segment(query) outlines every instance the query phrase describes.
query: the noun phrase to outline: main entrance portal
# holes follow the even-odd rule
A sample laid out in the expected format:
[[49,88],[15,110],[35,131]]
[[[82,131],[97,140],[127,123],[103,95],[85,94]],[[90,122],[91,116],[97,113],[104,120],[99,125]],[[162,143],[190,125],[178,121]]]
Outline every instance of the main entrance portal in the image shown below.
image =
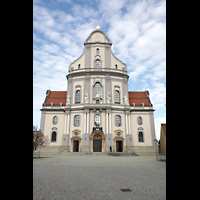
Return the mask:
[[102,138],[100,134],[96,134],[93,138],[93,152],[102,152]]
[[93,152],[105,152],[105,135],[102,131],[98,130],[96,130],[92,132],[90,136],[90,151]]

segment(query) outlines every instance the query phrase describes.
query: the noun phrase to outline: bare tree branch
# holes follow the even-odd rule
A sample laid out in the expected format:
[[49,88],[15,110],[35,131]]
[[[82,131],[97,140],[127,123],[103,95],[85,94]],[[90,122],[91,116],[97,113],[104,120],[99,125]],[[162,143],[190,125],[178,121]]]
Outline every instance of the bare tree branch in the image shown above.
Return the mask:
[[[35,128],[36,130],[33,130],[33,152],[34,152],[34,149],[35,151],[40,144],[43,148],[44,147],[50,144],[50,142],[48,136],[44,136],[44,134],[40,131],[42,130],[38,130],[37,132],[37,127]],[[34,129],[35,126],[33,126],[33,129]]]

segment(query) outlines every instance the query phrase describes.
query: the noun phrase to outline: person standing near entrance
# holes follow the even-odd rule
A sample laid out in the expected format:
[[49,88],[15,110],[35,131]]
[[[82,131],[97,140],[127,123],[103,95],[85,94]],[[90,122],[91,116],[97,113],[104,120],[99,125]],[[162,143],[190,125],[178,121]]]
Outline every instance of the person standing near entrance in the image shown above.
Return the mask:
[[110,145],[110,152],[112,152],[112,147]]

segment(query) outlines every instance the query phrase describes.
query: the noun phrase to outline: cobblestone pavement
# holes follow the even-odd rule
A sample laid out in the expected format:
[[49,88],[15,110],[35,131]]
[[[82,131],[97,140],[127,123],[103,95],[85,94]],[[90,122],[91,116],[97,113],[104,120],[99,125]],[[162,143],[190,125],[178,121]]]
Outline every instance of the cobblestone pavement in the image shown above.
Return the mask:
[[[162,200],[166,199],[166,162],[156,161],[155,156],[118,156],[114,157],[110,156],[74,156],[57,155],[53,156],[43,156],[37,159],[33,159],[33,199],[49,200],[53,199],[73,200],[117,200]],[[131,189],[133,192],[123,192],[119,189]]]

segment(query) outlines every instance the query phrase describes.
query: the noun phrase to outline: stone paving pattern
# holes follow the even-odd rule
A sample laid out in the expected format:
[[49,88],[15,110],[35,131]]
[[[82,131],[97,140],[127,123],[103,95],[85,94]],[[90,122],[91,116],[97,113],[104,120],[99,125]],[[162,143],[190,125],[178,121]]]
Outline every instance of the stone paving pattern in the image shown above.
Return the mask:
[[[33,159],[33,200],[49,200],[53,199],[60,200],[94,200],[129,200],[162,200],[166,199],[166,162],[156,161],[156,156],[108,156],[104,155],[92,156],[67,156],[60,154],[62,155],[43,156],[37,159]],[[133,192],[123,192],[119,189],[131,189]]]

